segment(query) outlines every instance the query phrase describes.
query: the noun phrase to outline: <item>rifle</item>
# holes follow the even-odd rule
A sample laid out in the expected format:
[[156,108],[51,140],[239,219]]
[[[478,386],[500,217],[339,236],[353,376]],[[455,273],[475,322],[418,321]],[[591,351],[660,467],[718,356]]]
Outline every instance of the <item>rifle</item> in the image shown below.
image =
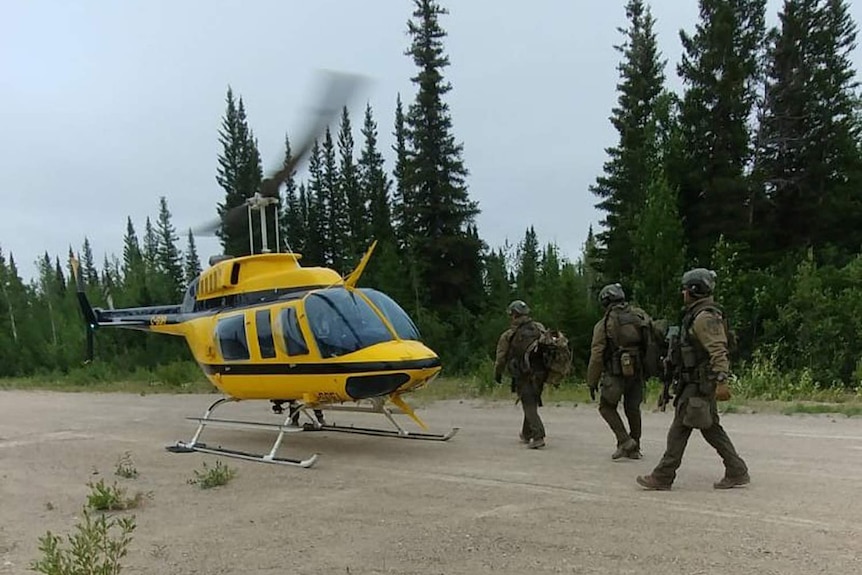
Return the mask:
[[680,326],[670,326],[667,330],[666,338],[667,346],[667,352],[663,360],[663,369],[660,379],[663,385],[661,393],[658,400],[658,406],[661,411],[664,412],[668,403],[673,399],[671,391],[675,386],[677,377],[676,368],[678,364]]

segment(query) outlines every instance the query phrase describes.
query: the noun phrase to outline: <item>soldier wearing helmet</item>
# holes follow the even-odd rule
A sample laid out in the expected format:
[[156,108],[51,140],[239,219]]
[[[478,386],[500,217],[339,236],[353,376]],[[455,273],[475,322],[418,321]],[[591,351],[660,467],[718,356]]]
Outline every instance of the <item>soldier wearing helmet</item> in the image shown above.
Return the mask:
[[[611,457],[615,460],[621,458],[640,459],[641,419],[640,405],[644,396],[644,358],[648,334],[652,320],[644,310],[627,302],[624,290],[618,282],[604,286],[599,294],[599,300],[605,310],[603,318],[596,323],[593,330],[590,357],[587,372],[587,382],[593,400],[600,386],[599,412],[614,434],[617,446]],[[622,400],[629,428],[628,432],[618,412],[618,404]]]
[[726,385],[729,372],[728,347],[728,331],[723,312],[712,298],[716,277],[715,272],[702,268],[694,268],[682,276],[682,291],[685,307],[680,329],[679,351],[671,353],[671,365],[678,383],[674,391],[674,419],[668,432],[666,452],[650,475],[636,477],[642,487],[653,490],[669,490],[674,481],[688,441],[693,429],[699,429],[704,438],[720,455],[725,467],[725,476],[713,485],[715,489],[726,489],[750,483],[747,465],[739,455],[719,420],[716,401],[716,390]]
[[529,306],[523,300],[513,300],[507,308],[507,312],[511,320],[509,329],[503,332],[498,340],[495,359],[495,382],[500,385],[505,370],[512,378],[512,391],[517,393],[523,409],[524,417],[519,439],[531,449],[537,449],[545,446],[545,429],[537,410],[542,404],[541,397],[545,375],[541,366],[530,364],[528,357],[530,345],[546,330],[542,324],[532,319]]

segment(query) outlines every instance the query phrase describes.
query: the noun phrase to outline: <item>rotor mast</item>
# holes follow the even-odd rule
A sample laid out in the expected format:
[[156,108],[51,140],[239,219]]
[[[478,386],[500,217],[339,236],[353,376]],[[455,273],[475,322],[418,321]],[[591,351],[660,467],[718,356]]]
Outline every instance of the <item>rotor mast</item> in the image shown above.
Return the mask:
[[275,205],[275,233],[276,253],[280,248],[280,244],[278,218],[278,210],[279,198],[276,196],[263,196],[258,192],[254,195],[246,200],[248,214],[250,254],[254,255],[254,240],[252,210],[258,210],[261,229],[262,248],[261,253],[272,253],[268,246],[268,230],[266,212],[266,207],[270,205]]

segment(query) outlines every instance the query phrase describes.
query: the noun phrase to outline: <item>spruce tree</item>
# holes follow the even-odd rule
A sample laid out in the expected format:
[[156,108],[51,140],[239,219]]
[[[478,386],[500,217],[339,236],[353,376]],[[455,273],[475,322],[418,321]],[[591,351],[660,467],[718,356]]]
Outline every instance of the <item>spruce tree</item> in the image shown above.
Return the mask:
[[361,132],[364,138],[364,143],[358,164],[359,177],[361,194],[368,202],[367,217],[369,225],[369,239],[380,241],[393,241],[393,235],[389,192],[391,185],[384,168],[384,160],[377,146],[377,127],[370,104],[366,105],[363,128]]
[[327,265],[331,266],[340,273],[344,273],[347,259],[347,249],[349,238],[349,219],[346,207],[346,199],[341,186],[334,143],[330,129],[326,127],[323,143],[321,148],[323,197],[327,219],[326,229],[327,233],[323,244]]
[[769,52],[766,94],[766,110],[761,123],[758,175],[764,182],[768,199],[772,208],[770,221],[773,255],[792,251],[800,255],[809,246],[822,247],[831,243],[846,255],[856,253],[862,244],[862,232],[858,223],[862,217],[860,149],[858,145],[860,130],[855,74],[850,58],[855,45],[856,27],[850,17],[848,3],[838,0],[785,0],[779,19],[781,28],[774,33]]
[[516,270],[516,278],[517,283],[516,292],[519,298],[529,301],[533,299],[538,279],[538,275],[540,263],[539,243],[537,235],[534,228],[530,226],[525,233],[524,239],[520,242],[518,250],[518,260]]
[[396,104],[394,124],[394,130],[395,144],[391,147],[395,153],[395,165],[392,173],[394,178],[395,188],[392,204],[393,227],[400,246],[405,247],[409,231],[403,223],[405,218],[404,210],[406,205],[410,203],[411,199],[405,188],[405,175],[408,158],[407,149],[407,131],[400,93],[396,97]]
[[309,176],[306,195],[308,213],[307,220],[307,235],[304,256],[307,265],[327,265],[325,250],[328,237],[328,219],[326,199],[326,193],[324,189],[320,142],[315,141],[310,152],[308,168]]
[[367,200],[363,193],[360,181],[360,176],[354,156],[354,140],[352,132],[352,127],[347,107],[343,107],[338,135],[339,169],[339,185],[341,189],[341,197],[346,203],[340,208],[345,212],[348,231],[344,257],[348,265],[355,265],[368,246],[369,230]]
[[367,201],[368,236],[366,242],[377,241],[375,252],[362,278],[362,283],[383,290],[398,301],[406,300],[409,295],[403,279],[397,246],[393,230],[389,192],[391,185],[384,167],[384,160],[378,148],[378,133],[371,106],[367,103],[362,132],[364,142],[358,163],[358,168],[361,193]]
[[684,52],[677,70],[687,88],[681,106],[681,123],[684,157],[678,180],[671,180],[670,185],[678,185],[681,209],[690,258],[701,265],[708,265],[712,249],[720,234],[725,233],[731,241],[748,241],[757,217],[748,210],[752,194],[751,183],[748,177],[752,159],[752,140],[749,122],[755,105],[765,41],[765,0],[699,0],[700,20],[693,35],[680,31]]
[[91,246],[87,237],[85,236],[82,247],[81,264],[81,270],[86,286],[94,290],[97,290],[99,286],[99,276]]
[[[248,126],[244,105],[241,97],[236,100],[229,86],[226,98],[226,110],[219,133],[222,152],[218,157],[217,183],[225,190],[225,200],[217,206],[219,215],[223,216],[231,209],[241,205],[259,190],[262,176],[260,158],[255,140]],[[225,223],[218,232],[225,253],[238,256],[250,254],[248,217],[243,214],[230,222]],[[258,232],[256,244],[260,245]]]
[[[303,215],[298,194],[294,170],[286,178],[284,184],[285,188],[282,198],[281,224],[282,228],[281,234],[282,242],[291,250],[297,253],[303,253],[306,239],[306,219]],[[283,167],[289,165],[293,158],[289,137],[285,135],[285,153]]]
[[469,198],[465,180],[468,173],[461,156],[463,146],[455,141],[449,109],[443,98],[452,88],[443,78],[443,70],[449,63],[442,44],[446,34],[439,22],[439,17],[449,12],[433,0],[414,0],[414,20],[408,21],[408,31],[413,41],[407,53],[419,70],[411,79],[419,89],[406,117],[408,156],[402,179],[402,225],[407,234],[408,253],[418,273],[420,297],[431,309],[443,311],[461,304],[469,310],[477,310],[482,304],[481,255],[482,243],[472,226],[479,207]]
[[202,268],[192,230],[188,230],[187,245],[183,258],[183,271],[185,283],[188,284],[198,277],[202,271]]
[[606,213],[602,222],[604,229],[596,238],[601,247],[600,268],[606,280],[628,283],[635,269],[634,244],[639,214],[645,205],[647,190],[650,184],[652,155],[655,146],[653,126],[655,120],[656,106],[663,89],[665,61],[661,59],[654,30],[654,19],[642,0],[629,0],[626,6],[628,28],[619,30],[624,36],[623,43],[614,47],[623,57],[618,66],[620,77],[618,103],[612,110],[611,122],[619,135],[619,144],[606,150],[609,158],[604,167],[604,173],[590,189],[601,201],[595,206]]
[[143,306],[153,303],[147,284],[147,266],[131,218],[127,218],[127,228],[124,240],[122,271],[123,282],[122,301],[118,302],[118,306]]
[[159,212],[156,229],[157,243],[156,253],[157,269],[164,285],[164,292],[160,294],[167,301],[178,301],[182,296],[184,289],[184,274],[181,254],[177,246],[179,238],[171,221],[171,214],[167,206],[166,197],[160,197]]

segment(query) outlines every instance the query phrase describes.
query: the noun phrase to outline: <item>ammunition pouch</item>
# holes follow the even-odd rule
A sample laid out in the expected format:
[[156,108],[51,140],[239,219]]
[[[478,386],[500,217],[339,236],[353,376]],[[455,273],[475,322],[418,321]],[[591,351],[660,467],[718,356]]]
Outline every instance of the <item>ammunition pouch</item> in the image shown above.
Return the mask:
[[697,351],[694,346],[688,345],[680,346],[680,360],[683,370],[690,370],[695,367],[700,363]]
[[711,403],[708,399],[697,396],[693,396],[688,399],[684,407],[683,425],[697,429],[707,429],[711,427],[713,423],[711,411]]
[[620,355],[620,362],[622,375],[626,377],[633,377],[636,373],[637,355],[627,351],[623,351]]
[[618,377],[635,377],[640,371],[640,361],[639,356],[636,350],[626,349],[619,349],[612,354],[605,366],[606,371],[610,375]]

